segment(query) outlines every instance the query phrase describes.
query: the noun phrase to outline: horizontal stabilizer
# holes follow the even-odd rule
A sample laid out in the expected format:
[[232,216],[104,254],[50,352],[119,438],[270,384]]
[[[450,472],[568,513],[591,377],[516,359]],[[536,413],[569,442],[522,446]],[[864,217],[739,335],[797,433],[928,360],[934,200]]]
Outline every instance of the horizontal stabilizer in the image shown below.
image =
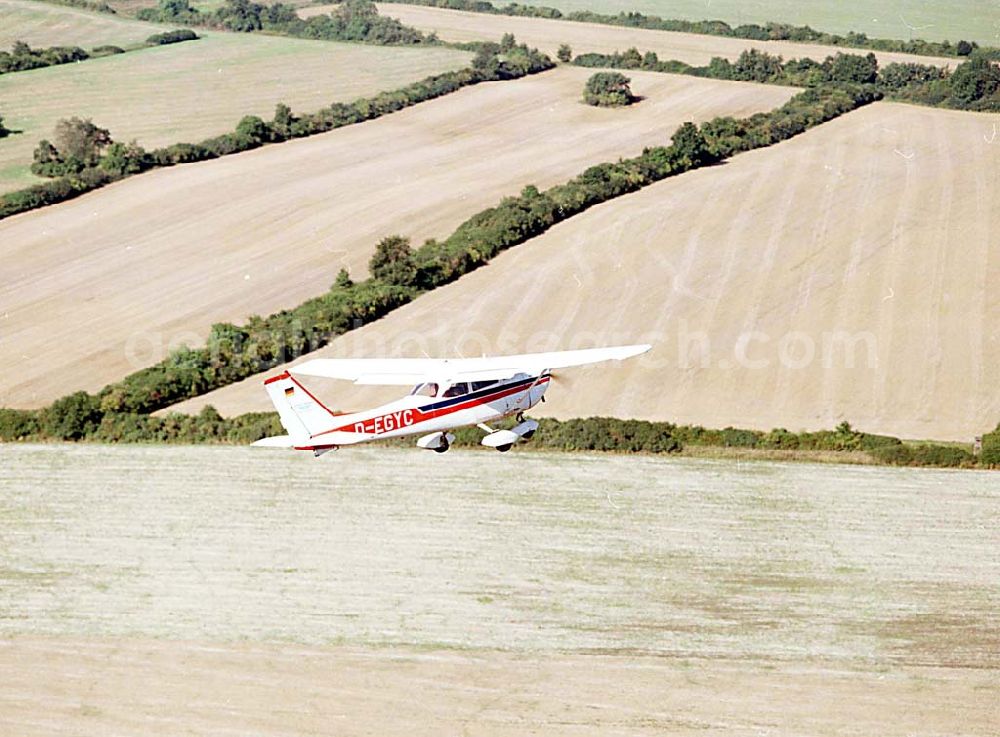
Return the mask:
[[289,435],[284,435],[280,436],[265,437],[252,443],[251,446],[256,447],[285,448],[289,448],[294,447],[294,443]]

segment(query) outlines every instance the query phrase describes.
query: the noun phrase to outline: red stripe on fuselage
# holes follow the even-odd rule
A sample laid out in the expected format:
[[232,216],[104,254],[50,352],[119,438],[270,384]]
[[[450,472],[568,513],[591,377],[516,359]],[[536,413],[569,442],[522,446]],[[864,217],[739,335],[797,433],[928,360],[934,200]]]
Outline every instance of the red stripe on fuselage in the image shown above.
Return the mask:
[[[415,425],[466,409],[495,401],[517,393],[528,392],[536,386],[547,384],[550,378],[546,375],[533,384],[499,389],[494,393],[456,404],[452,406],[427,412],[423,412],[419,407],[369,418],[361,421],[322,432],[311,437],[318,437],[335,432],[342,432],[357,433],[355,428],[358,424],[367,425],[371,422],[374,427],[375,420],[409,411],[420,417],[409,424],[393,427],[392,431]],[[381,433],[365,433],[360,434],[381,434]]]

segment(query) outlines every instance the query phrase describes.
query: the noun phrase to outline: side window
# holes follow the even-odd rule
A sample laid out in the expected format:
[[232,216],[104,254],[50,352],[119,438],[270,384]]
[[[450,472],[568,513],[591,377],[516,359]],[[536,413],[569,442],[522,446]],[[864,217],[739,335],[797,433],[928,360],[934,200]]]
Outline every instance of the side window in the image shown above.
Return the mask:
[[469,389],[468,384],[463,382],[464,383],[457,383],[448,388],[443,395],[445,397],[455,397],[464,395],[469,393]]
[[486,388],[496,383],[497,382],[491,381],[480,381],[478,382],[472,382],[471,387],[473,392],[481,390]]

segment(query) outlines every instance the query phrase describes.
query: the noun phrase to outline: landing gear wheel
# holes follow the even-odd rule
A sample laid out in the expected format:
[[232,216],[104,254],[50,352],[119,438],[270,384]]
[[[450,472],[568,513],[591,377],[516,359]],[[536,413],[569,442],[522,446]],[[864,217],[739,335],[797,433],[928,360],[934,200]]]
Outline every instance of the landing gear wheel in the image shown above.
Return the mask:
[[506,453],[508,451],[512,448],[512,444],[506,444],[504,445],[496,446],[496,450],[502,453]]
[[528,432],[521,436],[522,440],[528,441],[529,440],[534,436],[535,432],[536,431],[532,430]]
[[433,448],[434,452],[439,453],[443,453],[449,450],[450,446],[449,442],[444,442],[437,447]]

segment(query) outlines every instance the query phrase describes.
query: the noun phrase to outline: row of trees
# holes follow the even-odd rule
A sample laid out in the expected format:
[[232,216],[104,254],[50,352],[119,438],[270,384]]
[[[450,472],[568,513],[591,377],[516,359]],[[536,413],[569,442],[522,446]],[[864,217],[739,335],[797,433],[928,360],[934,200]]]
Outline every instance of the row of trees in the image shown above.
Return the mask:
[[[588,11],[564,12],[552,7],[510,3],[501,7],[484,0],[385,0],[385,1],[501,15],[546,18],[657,30],[683,32],[764,41],[788,41],[935,56],[968,56],[979,48],[978,43],[962,40],[954,44],[948,41],[938,42],[869,38],[865,33],[831,34],[815,30],[808,26],[796,26],[784,23],[745,24],[734,27],[720,20],[696,21],[668,19],[636,12],[622,12],[614,16]],[[987,49],[994,58],[1000,58],[1000,49]]]
[[[680,452],[688,446],[788,451],[817,451],[865,454],[872,461],[887,465],[937,467],[1000,467],[1000,427],[984,436],[982,451],[978,457],[961,447],[928,443],[907,445],[895,437],[859,432],[845,422],[833,430],[795,433],[779,428],[766,432],[729,427],[718,430],[660,422],[593,417],[560,421],[544,417],[529,447],[566,451],[663,454]],[[98,398],[79,391],[40,411],[0,410],[0,441],[75,440],[121,443],[221,443],[245,445],[259,439],[285,433],[276,413],[250,413],[225,419],[209,404],[196,415],[169,413],[162,417],[135,413],[103,412]],[[475,428],[456,429],[454,446],[479,447],[482,434]]]
[[[121,47],[110,45],[103,45],[94,48],[89,52],[79,47],[71,47],[57,46],[38,49],[34,49],[22,41],[17,41],[13,44],[11,52],[0,51],[0,74],[16,72],[81,61],[126,52]],[[198,39],[197,35],[189,29],[183,29],[153,35],[146,39],[144,46],[154,46]]]
[[863,55],[838,53],[820,62],[809,59],[789,60],[753,49],[744,51],[735,62],[717,56],[705,67],[695,67],[676,60],[661,61],[655,52],[640,53],[636,48],[610,54],[587,53],[576,57],[572,63],[580,66],[646,70],[739,81],[748,81],[814,88],[833,83],[868,84],[890,99],[961,109],[995,111],[1000,110],[1000,66],[980,52],[976,52],[952,72],[945,68],[911,63],[892,63],[881,68],[874,53]]
[[457,71],[431,76],[400,89],[357,100],[352,103],[335,103],[315,113],[296,115],[284,104],[278,104],[273,120],[266,121],[257,116],[245,116],[231,132],[196,143],[180,143],[149,151],[134,143],[113,142],[109,132],[90,121],[77,118],[59,121],[52,140],[43,140],[35,150],[32,171],[42,176],[57,177],[52,181],[0,196],[0,219],[32,209],[67,200],[126,176],[153,168],[205,160],[252,149],[270,143],[303,137],[376,118],[484,81],[514,79],[551,68],[554,64],[547,56],[516,42],[504,50],[497,44],[476,44],[478,51],[471,67]]
[[138,19],[164,23],[197,25],[239,32],[265,31],[304,38],[367,42],[381,44],[415,44],[436,42],[435,38],[427,36],[395,19],[380,16],[372,0],[346,0],[329,14],[303,19],[299,17],[294,6],[282,3],[262,4],[246,0],[226,0],[225,4],[211,12],[200,11],[187,0],[161,0],[156,8],[144,8],[137,13]]

